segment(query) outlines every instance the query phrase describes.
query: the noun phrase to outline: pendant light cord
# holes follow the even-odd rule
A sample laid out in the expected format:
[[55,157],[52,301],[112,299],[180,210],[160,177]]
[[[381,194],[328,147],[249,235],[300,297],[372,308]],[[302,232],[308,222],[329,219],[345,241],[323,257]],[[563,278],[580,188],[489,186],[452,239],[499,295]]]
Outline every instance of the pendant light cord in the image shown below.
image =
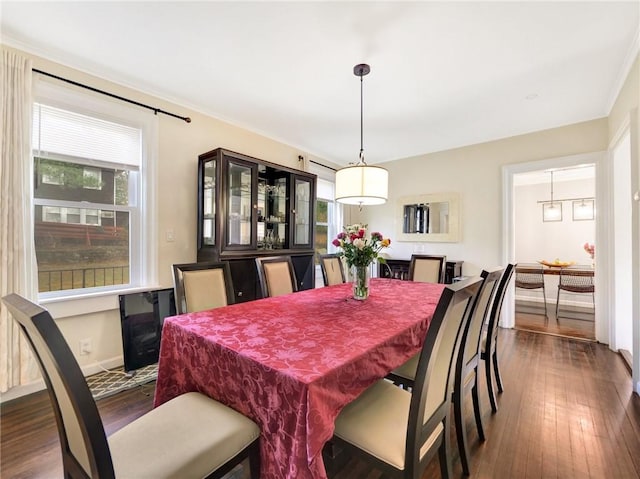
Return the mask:
[[360,113],[361,119],[360,117],[361,123],[361,143],[360,148],[359,159],[361,163],[365,164],[364,156],[363,143],[363,76],[364,75],[360,74],[361,86],[361,98]]

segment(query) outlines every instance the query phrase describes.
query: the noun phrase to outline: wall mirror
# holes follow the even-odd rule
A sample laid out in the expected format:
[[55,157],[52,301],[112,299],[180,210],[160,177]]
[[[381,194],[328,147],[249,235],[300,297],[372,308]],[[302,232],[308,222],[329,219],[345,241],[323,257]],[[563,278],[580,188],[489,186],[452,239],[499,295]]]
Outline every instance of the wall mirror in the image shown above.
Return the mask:
[[459,195],[455,193],[443,193],[441,194],[433,194],[409,196],[399,198],[397,205],[398,210],[397,241],[451,242],[458,242],[460,237]]

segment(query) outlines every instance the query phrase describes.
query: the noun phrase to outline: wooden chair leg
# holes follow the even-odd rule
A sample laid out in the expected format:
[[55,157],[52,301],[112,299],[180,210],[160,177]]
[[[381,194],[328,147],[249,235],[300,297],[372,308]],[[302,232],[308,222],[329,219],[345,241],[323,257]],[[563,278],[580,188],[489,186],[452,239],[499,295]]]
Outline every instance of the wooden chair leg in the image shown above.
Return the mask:
[[261,471],[260,448],[260,444],[258,440],[251,448],[249,452],[250,475],[251,479],[260,479]]
[[492,356],[494,370],[494,374],[495,374],[498,391],[500,394],[504,391],[500,373],[499,368],[499,366],[497,354],[497,343],[496,345],[496,349],[494,349]]
[[486,439],[483,426],[480,407],[478,391],[478,383],[477,368],[476,366],[474,384],[472,388],[472,399],[473,403],[475,420],[478,434],[480,441],[484,442]]
[[491,362],[491,357],[487,356],[485,358],[485,365],[486,381],[488,393],[492,411],[493,413],[497,413],[497,405],[494,391],[493,387],[493,383],[491,371],[492,367]]
[[449,479],[452,475],[452,467],[450,453],[450,436],[449,432],[450,430],[449,419],[448,415],[444,418],[443,424],[444,428],[442,434],[442,441],[439,447],[439,460],[442,479]]
[[454,398],[453,402],[454,410],[454,415],[458,448],[464,475],[470,476],[469,457],[464,417],[464,386],[458,390],[454,391]]

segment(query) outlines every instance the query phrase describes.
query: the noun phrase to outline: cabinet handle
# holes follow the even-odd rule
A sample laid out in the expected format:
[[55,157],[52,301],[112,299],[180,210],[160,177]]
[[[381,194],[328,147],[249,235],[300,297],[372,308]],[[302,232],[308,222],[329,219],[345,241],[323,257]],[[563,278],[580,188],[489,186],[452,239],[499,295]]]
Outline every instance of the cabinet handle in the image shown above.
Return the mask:
[[236,294],[240,297],[244,296],[243,295],[243,292],[241,291],[240,291]]
[[254,204],[253,207],[255,209],[257,209],[257,204]]
[[296,214],[296,211],[294,210],[291,211],[292,214]]

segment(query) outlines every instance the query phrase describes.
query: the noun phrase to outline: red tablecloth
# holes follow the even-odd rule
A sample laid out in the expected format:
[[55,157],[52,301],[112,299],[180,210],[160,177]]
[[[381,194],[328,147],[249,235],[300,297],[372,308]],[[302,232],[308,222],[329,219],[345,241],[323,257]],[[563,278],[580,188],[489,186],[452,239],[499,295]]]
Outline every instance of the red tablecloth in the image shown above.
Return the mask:
[[384,279],[372,279],[370,296],[365,302],[351,299],[351,285],[347,284],[310,290],[206,311],[167,318],[164,323],[155,396],[155,406],[187,391],[199,391],[224,403],[253,419],[261,428],[262,479],[283,479],[326,478],[321,452],[325,442],[332,437],[335,419],[341,409],[369,386],[408,359],[420,349],[435,308],[443,289],[443,285]]

